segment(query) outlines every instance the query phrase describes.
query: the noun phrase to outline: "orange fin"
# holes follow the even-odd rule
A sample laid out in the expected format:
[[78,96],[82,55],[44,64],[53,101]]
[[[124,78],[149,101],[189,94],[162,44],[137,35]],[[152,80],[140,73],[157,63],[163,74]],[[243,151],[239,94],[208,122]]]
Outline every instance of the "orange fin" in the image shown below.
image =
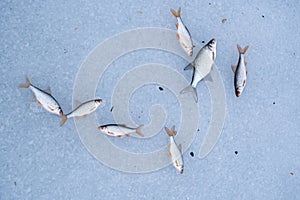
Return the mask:
[[87,114],[81,116],[84,118],[88,117],[87,116]]
[[236,69],[236,68],[237,67],[232,65],[231,67],[233,72],[235,73]]
[[237,43],[237,47],[240,54],[245,54],[249,47],[250,46],[246,46],[243,50]]
[[142,125],[141,125],[136,128],[136,132],[139,136],[144,137],[144,136],[141,131],[141,128],[144,126]]
[[29,88],[29,87],[31,84],[29,78],[27,76],[25,77],[26,83],[24,85],[20,85],[17,87],[22,88]]
[[169,152],[167,153],[168,157],[170,157],[171,159],[172,155],[170,152]]
[[171,9],[170,10],[173,15],[177,18],[178,17],[180,17],[181,13],[181,9],[180,6],[177,12],[175,10]]
[[176,36],[179,40],[180,39],[180,35],[177,33],[176,32]]
[[124,135],[128,137],[131,135],[128,133],[126,134]]
[[244,63],[245,66],[248,64],[245,60]]
[[61,120],[60,126],[63,126],[67,120],[67,116],[65,115],[62,116],[62,122]]
[[53,111],[54,109],[49,106],[47,106],[49,110]]
[[176,135],[175,127],[174,125],[171,131],[166,127],[165,126],[165,130],[168,135],[168,136],[172,136]]
[[248,70],[246,70],[246,75],[248,75]]
[[113,136],[114,136],[114,133],[109,131],[108,130],[108,134],[109,134]]
[[184,48],[187,48],[187,45],[186,44],[182,42],[183,43],[181,43]]
[[177,22],[176,24],[176,29],[178,29],[178,25],[179,26]]
[[37,101],[37,105],[40,105],[38,106],[42,105],[40,101]]
[[118,138],[121,138],[123,136],[121,135],[117,135]]

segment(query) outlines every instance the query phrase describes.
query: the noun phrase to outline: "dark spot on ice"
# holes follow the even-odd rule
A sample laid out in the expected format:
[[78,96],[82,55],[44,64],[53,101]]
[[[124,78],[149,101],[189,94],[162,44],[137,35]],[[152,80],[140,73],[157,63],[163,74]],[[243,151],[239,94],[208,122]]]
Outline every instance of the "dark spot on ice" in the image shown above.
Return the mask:
[[295,174],[293,172],[289,172],[291,173],[289,174],[293,176]]
[[110,112],[112,112],[114,107],[113,105],[110,110]]
[[235,151],[236,156],[238,153],[238,151]]
[[201,129],[197,129],[198,133],[200,130]]
[[67,49],[64,49],[64,54],[66,54],[68,52]]
[[190,154],[193,158],[194,156],[194,152],[190,152]]
[[165,90],[161,87],[159,87],[159,90],[161,91]]
[[266,16],[262,15],[262,19],[263,18]]
[[202,41],[203,45],[205,42],[206,41]]
[[142,117],[138,116],[139,119]]
[[18,185],[17,184],[15,180],[14,182],[14,186]]
[[275,105],[275,102],[273,102],[273,105]]
[[211,3],[208,4],[211,5]]

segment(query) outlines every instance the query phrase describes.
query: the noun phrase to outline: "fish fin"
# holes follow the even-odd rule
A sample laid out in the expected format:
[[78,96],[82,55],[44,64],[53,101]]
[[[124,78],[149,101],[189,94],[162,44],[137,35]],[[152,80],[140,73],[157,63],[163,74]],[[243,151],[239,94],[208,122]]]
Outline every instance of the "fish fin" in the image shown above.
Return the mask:
[[194,69],[194,67],[192,63],[190,63],[183,69],[185,70],[189,70]]
[[246,75],[248,75],[248,70],[246,70]]
[[248,63],[249,62],[244,61],[244,62],[245,67]]
[[245,86],[246,82],[246,80],[243,81],[243,86]]
[[29,79],[26,75],[25,77],[26,83],[22,85],[17,86],[20,88],[29,88],[29,87],[31,84]]
[[232,64],[231,68],[234,73],[235,73],[237,67],[233,65]]
[[171,152],[167,152],[167,156],[171,158],[172,156]]
[[118,138],[122,138],[122,135],[117,135]]
[[181,153],[182,153],[182,145],[180,144],[179,143],[178,147]]
[[177,22],[176,24],[176,29],[178,29],[178,25],[179,26]]
[[116,135],[112,132],[108,131],[108,134],[113,136]]
[[208,81],[213,82],[213,80],[210,73],[204,78],[207,82]]
[[131,135],[128,133],[126,134],[124,135],[128,137]]
[[237,43],[237,47],[240,54],[245,54],[249,47],[250,46],[246,46],[243,50]]
[[49,110],[53,111],[54,109],[49,106],[47,106]]
[[144,136],[141,131],[141,128],[145,125],[141,125],[136,128],[136,132],[139,136],[144,137]]
[[165,126],[165,130],[168,136],[174,136],[175,134],[175,133],[172,128],[172,131],[171,131],[166,127]]
[[177,33],[176,32],[176,36],[179,40],[180,39],[180,35]]
[[42,105],[40,101],[37,101],[37,105],[41,106]]
[[192,92],[193,96],[194,99],[197,104],[198,100],[197,92],[196,88],[195,88],[190,85],[188,86],[181,91],[180,94],[189,93],[187,92]]
[[88,117],[87,116],[87,114],[81,116],[84,118]]
[[66,115],[62,115],[62,120],[60,124],[60,126],[63,126],[67,120],[67,116]]
[[179,18],[181,13],[181,9],[180,6],[177,12],[175,10],[171,9],[170,10],[173,15],[177,18],[178,16]]
[[180,44],[185,48],[187,48],[187,45],[183,42]]
[[46,90],[43,91],[45,92],[50,95],[51,95],[51,90],[49,86]]
[[172,132],[176,133],[175,129],[175,125],[173,125],[172,130],[171,128]]

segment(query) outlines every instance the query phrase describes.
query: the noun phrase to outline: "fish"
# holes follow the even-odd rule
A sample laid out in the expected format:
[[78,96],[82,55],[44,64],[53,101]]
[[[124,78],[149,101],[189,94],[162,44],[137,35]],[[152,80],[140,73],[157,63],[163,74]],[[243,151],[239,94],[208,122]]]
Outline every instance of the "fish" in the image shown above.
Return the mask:
[[78,106],[74,110],[67,114],[62,116],[63,118],[61,122],[61,126],[63,126],[67,120],[68,118],[75,117],[81,117],[85,118],[88,114],[90,114],[95,111],[102,102],[102,99],[93,99],[95,100],[90,100],[85,102],[81,104]]
[[200,49],[193,62],[187,65],[184,69],[184,70],[193,69],[193,75],[191,83],[188,87],[185,88],[179,93],[182,94],[189,92],[192,92],[193,96],[194,99],[197,104],[198,100],[197,91],[196,89],[198,82],[207,77],[208,79],[208,74],[210,73],[215,61],[216,57],[216,48],[217,40],[213,38],[204,46]]
[[47,90],[43,90],[37,87],[32,84],[31,83],[28,77],[26,75],[25,80],[26,78],[26,83],[22,85],[19,85],[19,88],[29,88],[33,92],[33,96],[37,101],[38,105],[41,105],[44,109],[53,114],[57,115],[61,117],[64,115],[62,110],[58,102],[51,94],[50,88]]
[[181,18],[181,8],[179,8],[177,12],[175,10],[171,9],[170,8],[171,13],[175,16],[177,20],[176,27],[177,31],[176,36],[179,41],[180,44],[184,51],[186,52],[188,56],[192,56],[193,54],[193,48],[195,47],[193,44],[192,40],[191,35],[188,29],[184,24]]
[[168,155],[172,160],[172,162],[174,166],[180,174],[182,174],[184,169],[184,164],[182,154],[182,145],[177,145],[174,139],[174,135],[175,136],[177,132],[175,130],[175,126],[173,126],[171,131],[166,127],[165,126],[165,130],[167,134],[170,138],[169,150]]
[[245,88],[248,71],[246,69],[247,62],[245,60],[244,55],[248,49],[249,47],[250,46],[246,46],[243,50],[238,44],[237,46],[239,54],[239,59],[237,65],[238,66],[231,66],[232,70],[234,73],[234,80],[235,94],[238,98],[241,95],[244,89]]
[[120,138],[125,135],[125,136],[129,137],[131,133],[135,133],[142,137],[144,136],[141,131],[141,127],[142,129],[143,125],[138,126],[137,128],[133,128],[129,127],[124,124],[105,124],[107,125],[102,125],[98,127],[98,129],[99,131],[108,135],[111,136],[119,137]]

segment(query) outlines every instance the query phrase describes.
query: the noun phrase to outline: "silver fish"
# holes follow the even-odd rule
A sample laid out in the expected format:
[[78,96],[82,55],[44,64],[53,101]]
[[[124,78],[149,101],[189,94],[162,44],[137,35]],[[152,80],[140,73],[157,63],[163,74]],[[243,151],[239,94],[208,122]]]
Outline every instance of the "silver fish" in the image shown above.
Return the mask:
[[81,104],[71,112],[65,115],[63,115],[63,120],[62,118],[61,126],[63,126],[65,122],[66,122],[68,118],[75,117],[84,117],[84,118],[89,114],[95,111],[102,102],[102,99],[93,99],[95,100],[90,100]]
[[59,104],[55,98],[51,95],[51,93],[50,89],[45,91],[31,84],[31,83],[27,76],[26,77],[26,83],[23,85],[19,85],[19,88],[30,88],[33,93],[34,93],[34,97],[37,101],[38,105],[40,105],[46,110],[51,113],[62,117],[63,116],[63,112]]
[[172,14],[176,17],[177,21],[176,27],[177,31],[176,37],[178,38],[180,44],[183,49],[187,54],[188,56],[192,56],[193,54],[193,49],[194,47],[190,33],[186,26],[184,24],[182,20],[180,15],[181,13],[181,8],[179,8],[177,12],[172,9],[170,10]]
[[181,175],[182,174],[184,169],[184,165],[182,155],[182,146],[180,145],[177,146],[176,141],[175,143],[174,136],[175,136],[177,132],[175,130],[175,126],[173,126],[171,132],[166,126],[165,129],[166,132],[170,138],[170,142],[169,146],[170,150],[168,154],[171,159],[174,166],[178,171]]
[[249,47],[250,46],[246,46],[243,50],[238,44],[237,46],[239,53],[239,58],[237,66],[233,66],[232,64],[232,69],[235,74],[234,78],[234,82],[235,92],[236,96],[239,97],[243,91],[246,84],[246,81],[248,72],[246,69],[247,62],[245,60],[244,55],[248,49]]
[[184,89],[179,93],[183,94],[188,92],[192,92],[196,103],[198,100],[196,88],[199,81],[200,81],[207,76],[210,72],[213,66],[214,62],[216,58],[216,46],[217,42],[216,39],[211,39],[205,46],[201,48],[193,62],[188,65],[184,70],[193,69],[193,77],[190,85]]
[[133,128],[129,127],[124,124],[106,124],[108,125],[103,125],[98,127],[98,130],[101,132],[106,134],[110,136],[115,136],[120,138],[124,135],[128,136],[132,133],[136,133],[140,136],[143,137],[143,134],[141,132],[141,127],[142,129],[143,125],[138,126],[137,128]]

